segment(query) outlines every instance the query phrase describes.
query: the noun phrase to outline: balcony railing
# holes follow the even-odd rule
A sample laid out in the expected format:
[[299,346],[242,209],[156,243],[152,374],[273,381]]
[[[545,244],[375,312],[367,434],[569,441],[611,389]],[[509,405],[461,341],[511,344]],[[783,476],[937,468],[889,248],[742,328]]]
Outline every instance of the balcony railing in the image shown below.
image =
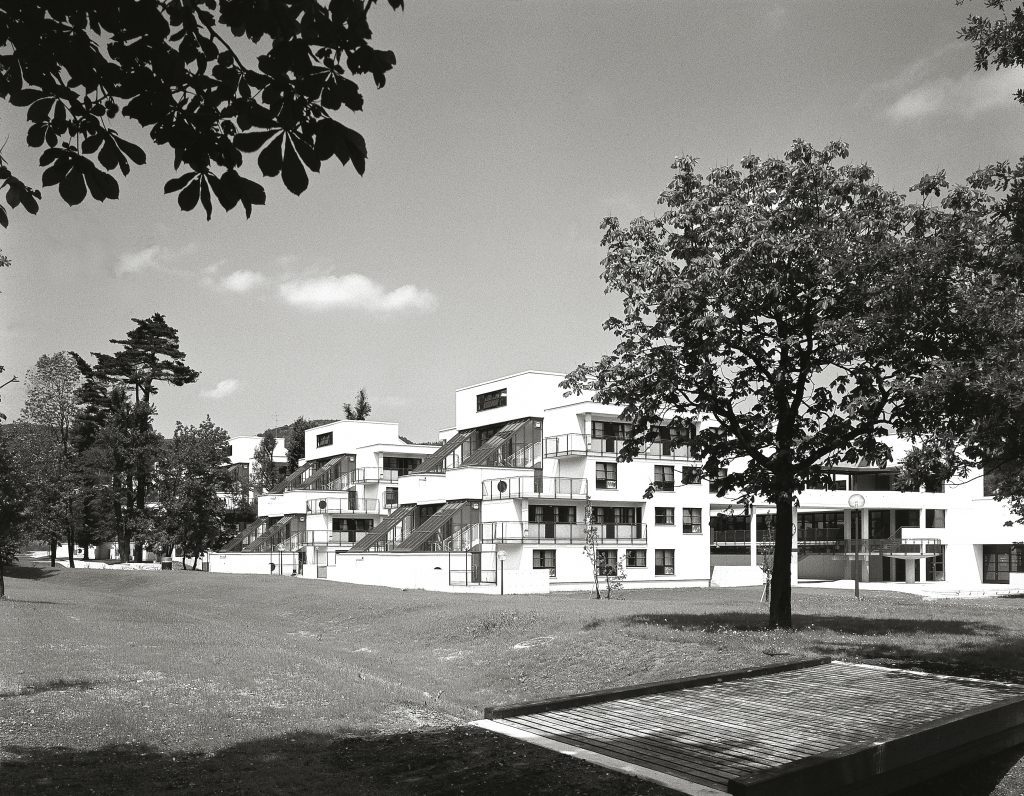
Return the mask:
[[[544,441],[544,457],[549,458],[557,458],[575,456],[619,456],[626,440],[614,438],[605,438],[575,433],[546,437]],[[673,449],[668,442],[656,441],[641,447],[634,459],[690,460],[694,458],[690,443],[677,443]]]
[[[478,544],[491,544],[495,543],[544,545],[549,544],[584,544],[587,540],[585,523],[543,523],[507,521],[477,523],[460,527],[449,537],[437,543],[434,549],[457,551],[470,549]],[[647,543],[647,526],[643,524],[599,524],[595,526],[596,544],[626,544],[644,547]]]
[[307,500],[307,514],[342,514],[346,513],[365,514],[376,514],[380,513],[379,503],[378,499],[326,498]]
[[362,483],[381,483],[396,484],[400,476],[408,473],[395,469],[371,467],[367,468],[360,468],[343,474],[331,483],[330,490],[344,490],[354,485]]
[[588,492],[586,478],[516,477],[511,477],[506,479],[490,479],[482,482],[482,500],[497,500],[521,498],[578,499],[585,498]]

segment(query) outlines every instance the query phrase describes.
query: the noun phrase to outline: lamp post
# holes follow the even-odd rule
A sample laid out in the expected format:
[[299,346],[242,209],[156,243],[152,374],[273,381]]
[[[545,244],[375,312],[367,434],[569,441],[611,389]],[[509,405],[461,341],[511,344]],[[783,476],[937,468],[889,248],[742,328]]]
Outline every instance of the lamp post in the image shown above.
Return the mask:
[[504,550],[499,550],[497,553],[497,557],[500,564],[500,594],[504,595],[504,563],[508,553]]
[[[860,599],[860,579],[861,575],[860,562],[860,544],[863,533],[862,523],[858,522],[858,536],[855,547],[855,570],[854,574],[855,586],[855,599]],[[852,509],[859,510],[863,508],[865,504],[865,500],[864,496],[858,493],[853,493],[848,500],[848,504]]]

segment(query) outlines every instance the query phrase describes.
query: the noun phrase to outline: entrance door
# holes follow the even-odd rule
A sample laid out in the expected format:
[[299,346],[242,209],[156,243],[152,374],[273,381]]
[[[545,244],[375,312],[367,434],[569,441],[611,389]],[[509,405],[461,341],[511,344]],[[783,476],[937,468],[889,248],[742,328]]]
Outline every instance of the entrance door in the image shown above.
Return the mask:
[[983,545],[983,582],[997,584],[1008,584],[1010,568],[1010,545]]

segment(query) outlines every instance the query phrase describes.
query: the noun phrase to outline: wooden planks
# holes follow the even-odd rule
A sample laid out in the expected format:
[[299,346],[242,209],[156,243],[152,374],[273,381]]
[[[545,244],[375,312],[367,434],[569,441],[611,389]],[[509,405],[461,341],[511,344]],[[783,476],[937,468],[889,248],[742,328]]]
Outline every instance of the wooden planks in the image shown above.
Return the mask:
[[1024,737],[1024,688],[998,683],[936,676],[850,664],[814,661],[655,684],[645,687],[593,693],[532,706],[516,706],[490,711],[491,725],[623,761],[628,765],[740,796],[770,796],[791,793],[880,793],[884,787],[933,775],[935,766],[997,749],[999,743]]

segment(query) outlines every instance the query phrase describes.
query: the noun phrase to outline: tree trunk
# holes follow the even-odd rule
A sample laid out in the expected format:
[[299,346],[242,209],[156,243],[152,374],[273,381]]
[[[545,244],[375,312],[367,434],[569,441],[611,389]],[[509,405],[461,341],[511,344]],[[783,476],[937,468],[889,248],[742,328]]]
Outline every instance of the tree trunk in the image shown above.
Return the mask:
[[66,538],[68,550],[68,558],[69,568],[75,568],[74,555],[74,546],[75,546],[73,529],[69,526],[67,529]]
[[56,567],[56,559],[57,543],[55,539],[50,539],[50,563],[51,567]]
[[67,502],[68,518],[68,523],[66,533],[68,549],[68,554],[69,568],[75,568],[75,563],[73,558],[75,545],[75,537],[71,502],[69,498]]
[[776,513],[774,555],[772,570],[768,629],[781,628],[792,629],[791,584],[793,525],[793,494],[778,496],[775,502]]
[[196,571],[198,562],[199,556],[197,553],[194,557],[192,568],[192,571]]
[[5,599],[5,594],[4,571],[4,565],[0,562],[0,600]]

